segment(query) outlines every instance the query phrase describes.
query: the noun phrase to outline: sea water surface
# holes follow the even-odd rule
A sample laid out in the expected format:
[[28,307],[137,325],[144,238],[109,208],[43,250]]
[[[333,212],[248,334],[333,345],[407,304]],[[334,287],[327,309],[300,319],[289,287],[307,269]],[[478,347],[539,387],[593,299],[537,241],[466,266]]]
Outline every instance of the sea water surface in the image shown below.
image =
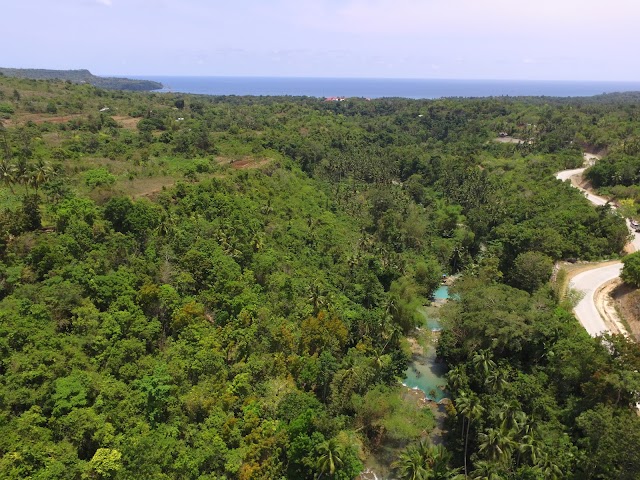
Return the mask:
[[245,77],[148,76],[129,77],[158,81],[165,87],[159,91],[215,95],[289,96],[332,97],[359,97],[368,98],[399,97],[417,99],[430,99],[446,97],[530,96],[555,96],[559,97],[590,96],[605,93],[628,91],[640,91],[640,82],[537,81],[509,80],[470,80],[335,78]]

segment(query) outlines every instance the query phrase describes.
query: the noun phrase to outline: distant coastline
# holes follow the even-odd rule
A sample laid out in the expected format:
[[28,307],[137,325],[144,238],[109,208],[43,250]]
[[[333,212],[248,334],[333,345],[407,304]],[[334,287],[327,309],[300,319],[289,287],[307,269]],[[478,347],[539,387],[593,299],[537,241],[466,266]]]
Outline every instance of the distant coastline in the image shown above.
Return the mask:
[[221,77],[159,76],[149,75],[142,77],[136,76],[132,78],[149,79],[163,84],[162,92],[214,95],[263,96],[303,96],[324,98],[331,97],[350,97],[373,98],[395,97],[415,99],[430,99],[450,97],[520,97],[524,96],[567,97],[586,97],[608,93],[621,92],[640,91],[640,82],[533,81],[509,80],[463,80],[417,79],[298,78],[276,77]]
[[148,91],[162,89],[163,87],[162,83],[143,79],[137,79],[110,77],[102,77],[94,75],[88,70],[84,69],[74,70],[29,69],[7,68],[0,67],[0,74],[9,77],[13,77],[40,80],[56,80],[70,81],[74,83],[84,84],[90,84],[100,88],[116,90]]

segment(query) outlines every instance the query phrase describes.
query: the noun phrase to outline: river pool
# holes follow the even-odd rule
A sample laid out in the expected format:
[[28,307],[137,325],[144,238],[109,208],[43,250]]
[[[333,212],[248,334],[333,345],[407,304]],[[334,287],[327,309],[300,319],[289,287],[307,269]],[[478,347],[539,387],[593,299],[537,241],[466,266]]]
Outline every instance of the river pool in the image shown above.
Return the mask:
[[[447,366],[443,363],[436,360],[436,350],[437,334],[430,336],[429,343],[425,346],[423,355],[414,354],[412,361],[405,373],[404,385],[410,388],[421,390],[428,398],[437,402],[448,396],[444,390],[446,383]],[[437,308],[427,308],[423,307],[418,310],[423,316],[425,320],[424,326],[432,332],[437,332],[441,330],[441,326]],[[449,298],[448,286],[440,286],[434,294],[434,299],[437,303],[441,303]]]

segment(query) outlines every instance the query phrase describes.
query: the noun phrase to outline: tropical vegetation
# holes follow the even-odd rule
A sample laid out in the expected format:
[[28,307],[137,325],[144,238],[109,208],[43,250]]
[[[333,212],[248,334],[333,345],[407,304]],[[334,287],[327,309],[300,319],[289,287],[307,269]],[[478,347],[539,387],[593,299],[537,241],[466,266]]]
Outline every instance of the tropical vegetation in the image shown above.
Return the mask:
[[[589,338],[571,313],[572,303],[549,283],[553,262],[568,258],[592,260],[620,255],[629,235],[623,218],[609,206],[595,208],[575,189],[555,179],[553,172],[582,164],[582,150],[618,150],[638,137],[635,96],[606,96],[580,100],[495,98],[423,100],[386,99],[333,102],[304,97],[224,97],[108,91],[86,84],[0,77],[0,477],[11,479],[153,478],[236,479],[356,478],[369,457],[390,447],[397,452],[392,463],[398,478],[586,479],[635,478],[640,469],[638,416],[640,349],[623,337]],[[405,338],[424,322],[416,309],[427,302],[444,274],[459,274],[454,300],[442,309],[444,326],[437,353],[450,366],[446,445],[434,446],[426,439],[436,423],[430,410],[408,400],[400,383],[412,354]],[[512,144],[494,141],[501,131],[517,138]]]

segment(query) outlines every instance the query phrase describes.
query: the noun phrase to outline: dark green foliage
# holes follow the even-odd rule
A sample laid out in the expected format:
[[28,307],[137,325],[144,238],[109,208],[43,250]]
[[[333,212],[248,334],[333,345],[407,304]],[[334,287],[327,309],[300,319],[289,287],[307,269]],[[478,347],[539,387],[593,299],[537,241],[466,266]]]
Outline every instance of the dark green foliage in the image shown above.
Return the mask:
[[627,283],[631,285],[636,287],[640,287],[640,252],[635,252],[623,258],[622,261],[624,265],[620,277]]
[[517,287],[530,293],[532,293],[547,282],[548,282],[551,276],[553,268],[553,262],[551,258],[539,252],[525,252],[518,255],[515,260],[510,275],[512,284]]
[[41,226],[41,217],[39,201],[39,197],[33,195],[30,195],[23,197],[20,214],[21,218],[21,231],[31,231],[38,230]]
[[599,478],[636,479],[640,469],[640,458],[636,446],[640,440],[640,422],[637,415],[632,412],[624,412],[605,406],[600,406],[595,409],[584,412],[577,418],[576,423],[582,435],[579,443],[584,449],[584,456],[579,465],[579,471],[583,478]]
[[105,219],[111,222],[115,230],[122,233],[130,233],[138,238],[142,238],[158,226],[160,219],[159,209],[152,204],[146,201],[140,201],[132,202],[129,198],[123,197],[113,197],[105,206],[104,213]]
[[[638,434],[635,409],[640,385],[640,347],[621,336],[593,340],[578,327],[573,317],[553,302],[543,287],[533,297],[508,287],[485,286],[474,279],[467,279],[457,286],[461,301],[446,308],[449,330],[443,335],[438,348],[450,365],[457,365],[449,373],[449,385],[453,395],[456,415],[452,417],[450,441],[463,454],[460,463],[469,462],[474,475],[498,474],[509,478],[542,478],[636,478],[637,466],[631,445]],[[482,415],[471,417],[472,403],[482,408]],[[468,454],[458,438],[461,434],[469,440]],[[615,429],[619,429],[621,444],[614,446]]]

